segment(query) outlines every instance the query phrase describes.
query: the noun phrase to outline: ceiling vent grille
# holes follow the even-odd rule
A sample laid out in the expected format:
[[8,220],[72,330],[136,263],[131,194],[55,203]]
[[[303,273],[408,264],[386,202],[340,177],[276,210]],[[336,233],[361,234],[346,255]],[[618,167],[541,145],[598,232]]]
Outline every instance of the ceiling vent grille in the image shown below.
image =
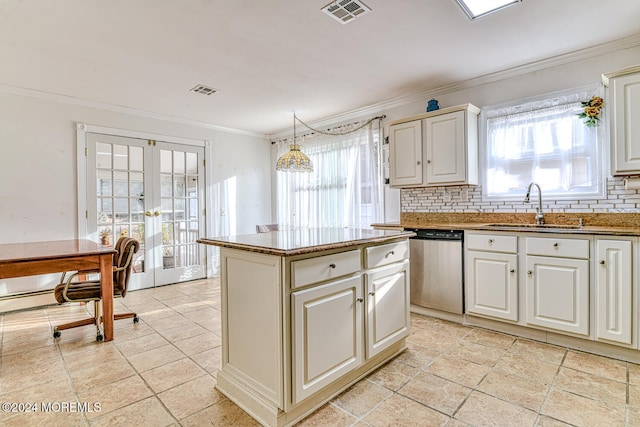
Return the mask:
[[324,12],[339,22],[344,25],[355,20],[355,19],[360,17],[371,11],[371,9],[359,0],[338,0],[330,3],[322,8]]
[[220,90],[216,89],[200,84],[189,90],[193,92],[205,95],[211,95],[219,91]]

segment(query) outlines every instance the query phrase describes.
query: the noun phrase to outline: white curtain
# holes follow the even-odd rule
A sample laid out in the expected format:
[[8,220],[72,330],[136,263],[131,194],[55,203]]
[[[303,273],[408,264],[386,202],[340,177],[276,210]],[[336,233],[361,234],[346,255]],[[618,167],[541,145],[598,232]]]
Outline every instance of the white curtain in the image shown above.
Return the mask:
[[547,195],[563,198],[586,196],[597,196],[601,194],[602,141],[604,124],[598,128],[588,127],[578,115],[585,108],[580,104],[598,93],[597,89],[569,91],[515,105],[484,108],[483,115],[486,124],[485,165],[485,178],[484,195],[490,198],[521,197],[530,181],[538,183]]
[[[312,160],[314,170],[310,173],[277,172],[277,201],[278,223],[281,228],[307,228],[330,227],[369,228],[372,223],[380,222],[382,217],[381,195],[382,187],[379,163],[380,159],[379,151],[381,132],[378,119],[358,131],[339,136],[318,134],[297,138],[297,143],[303,146],[301,150]],[[292,140],[279,142],[278,151],[278,158],[287,152]],[[342,132],[358,128],[359,123],[332,130]]]

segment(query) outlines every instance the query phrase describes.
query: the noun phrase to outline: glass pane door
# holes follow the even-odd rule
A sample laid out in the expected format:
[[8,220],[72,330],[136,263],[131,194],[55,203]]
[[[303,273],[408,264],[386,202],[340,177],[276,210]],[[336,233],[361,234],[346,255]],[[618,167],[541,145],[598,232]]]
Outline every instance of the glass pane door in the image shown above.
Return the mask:
[[204,277],[205,250],[196,241],[199,237],[201,229],[204,229],[202,200],[204,192],[203,185],[203,164],[204,150],[200,147],[193,147],[163,142],[157,142],[154,158],[159,172],[160,218],[162,262],[157,281],[164,283],[170,283]]
[[204,192],[202,186],[204,149],[200,147],[89,133],[87,137],[87,200],[88,238],[112,247],[119,237],[126,235],[134,238],[140,242],[140,249],[134,258],[133,270],[130,285],[131,290],[205,277],[205,252],[196,241],[204,226],[203,209]]

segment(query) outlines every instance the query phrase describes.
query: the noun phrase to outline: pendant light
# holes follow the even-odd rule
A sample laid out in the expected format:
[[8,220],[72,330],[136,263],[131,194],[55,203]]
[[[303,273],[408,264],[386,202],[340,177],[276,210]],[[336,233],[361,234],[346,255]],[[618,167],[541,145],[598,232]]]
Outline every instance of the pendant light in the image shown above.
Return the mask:
[[280,157],[277,161],[276,170],[287,172],[313,172],[313,165],[311,160],[300,150],[301,146],[296,143],[296,116],[294,112],[294,123],[293,142],[289,147],[290,151]]

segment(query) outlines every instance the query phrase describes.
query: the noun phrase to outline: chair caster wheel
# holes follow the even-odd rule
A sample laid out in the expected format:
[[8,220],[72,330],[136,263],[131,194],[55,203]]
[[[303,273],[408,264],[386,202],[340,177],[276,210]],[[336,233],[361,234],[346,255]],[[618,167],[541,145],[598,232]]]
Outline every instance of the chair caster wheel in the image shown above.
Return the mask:
[[96,341],[100,342],[103,341],[103,336],[100,334],[99,333],[96,337]]
[[55,338],[59,338],[61,336],[61,332],[59,331],[54,331],[53,336]]
[[133,318],[133,322],[135,323],[139,323],[139,319],[140,320],[138,316],[136,316]]

